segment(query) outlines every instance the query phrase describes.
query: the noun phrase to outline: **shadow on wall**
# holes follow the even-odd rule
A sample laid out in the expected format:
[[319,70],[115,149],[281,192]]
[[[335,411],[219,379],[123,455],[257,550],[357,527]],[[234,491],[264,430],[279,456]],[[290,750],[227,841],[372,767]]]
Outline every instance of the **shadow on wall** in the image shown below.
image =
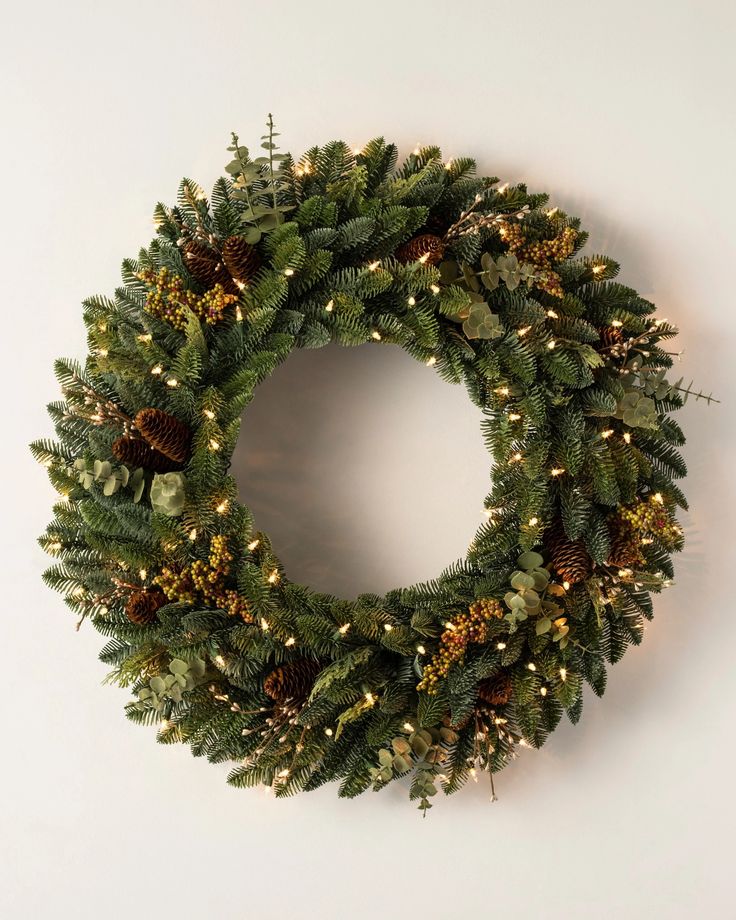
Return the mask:
[[369,344],[355,348],[333,345],[314,351],[295,351],[260,388],[245,414],[231,469],[238,482],[241,499],[254,511],[256,527],[267,532],[291,579],[348,598],[365,591],[378,593],[436,576],[447,565],[464,555],[482,518],[483,500],[490,488],[490,458],[484,447],[480,431],[481,414],[461,386],[452,386],[395,346]]

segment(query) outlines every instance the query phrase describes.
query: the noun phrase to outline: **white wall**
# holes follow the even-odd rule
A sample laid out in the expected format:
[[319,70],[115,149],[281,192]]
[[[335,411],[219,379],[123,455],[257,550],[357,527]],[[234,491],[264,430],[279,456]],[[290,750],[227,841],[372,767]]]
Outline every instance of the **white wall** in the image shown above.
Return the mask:
[[[734,221],[733,6],[726,0],[450,2],[295,3],[40,0],[5,8],[0,42],[3,307],[3,612],[0,913],[5,918],[243,917],[336,920],[373,917],[670,918],[732,916],[734,619],[733,590]],[[285,147],[295,150],[339,136],[357,144],[381,132],[408,150],[417,142],[440,142],[448,155],[474,153],[485,171],[552,191],[556,204],[581,215],[591,231],[591,248],[622,260],[622,276],[682,326],[683,372],[724,399],[720,407],[689,405],[681,415],[690,437],[688,543],[674,588],[660,600],[644,645],[614,669],[605,700],[588,699],[581,726],[561,728],[541,753],[528,753],[499,779],[501,801],[491,808],[484,785],[442,802],[424,822],[398,789],[344,803],[330,789],[284,802],[224,786],[224,771],[160,745],[121,715],[125,692],[99,686],[106,670],[95,658],[102,639],[87,628],[76,635],[71,614],[39,581],[47,561],[33,543],[48,519],[53,493],[24,445],[51,430],[42,406],[57,395],[51,359],[85,351],[79,300],[115,288],[120,260],[149,240],[153,202],[172,199],[181,174],[210,183],[220,170],[230,129],[255,142],[267,110],[276,112]],[[468,542],[484,490],[484,468],[472,412],[459,392],[433,381],[405,356],[378,349],[296,357],[271,380],[253,408],[254,438],[238,457],[244,493],[257,498],[294,571],[349,592],[429,574]],[[416,468],[451,489],[428,520],[407,457],[429,449]],[[289,412],[303,371],[323,415],[317,433]],[[335,566],[320,569],[303,535],[335,553]],[[432,426],[448,424],[448,440],[432,447]],[[379,491],[376,470],[391,474],[388,492]],[[288,483],[302,460],[305,488]],[[287,433],[268,412],[293,420]],[[369,397],[388,402],[384,414]]]

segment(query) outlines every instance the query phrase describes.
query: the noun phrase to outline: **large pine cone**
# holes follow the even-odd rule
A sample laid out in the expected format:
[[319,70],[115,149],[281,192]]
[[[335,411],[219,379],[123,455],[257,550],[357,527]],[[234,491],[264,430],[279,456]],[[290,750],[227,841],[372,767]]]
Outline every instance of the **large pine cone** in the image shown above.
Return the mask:
[[396,257],[399,262],[406,264],[417,261],[423,258],[425,263],[431,265],[437,265],[442,261],[445,251],[445,245],[441,237],[431,234],[422,234],[411,239],[400,247],[396,252]]
[[264,691],[273,701],[282,702],[289,700],[303,701],[308,697],[317,676],[322,669],[322,663],[313,659],[302,658],[286,663],[275,668],[264,680]]
[[644,561],[641,549],[639,537],[635,530],[626,522],[615,516],[609,520],[609,528],[611,547],[607,561],[609,565],[619,568],[637,567]]
[[169,601],[163,592],[156,590],[152,591],[142,590],[130,595],[126,604],[125,611],[129,620],[138,625],[148,625],[156,620],[157,611]]
[[481,681],[478,687],[478,696],[479,700],[491,706],[499,706],[507,704],[511,697],[513,690],[512,680],[508,672],[503,672]]
[[227,270],[234,281],[239,284],[247,284],[253,280],[261,267],[261,260],[257,250],[242,237],[238,236],[230,236],[225,240],[222,250],[222,259]]
[[230,281],[219,253],[205,244],[196,240],[187,240],[182,247],[183,258],[186,266],[193,278],[209,289],[219,282],[225,286]]
[[176,463],[181,464],[185,463],[189,456],[190,451],[191,433],[187,426],[171,415],[157,408],[146,408],[139,411],[135,418],[135,425],[143,437],[155,449]]
[[146,441],[136,438],[125,436],[114,441],[112,445],[112,452],[116,459],[128,466],[136,468],[140,467],[151,472],[160,473],[170,472],[181,468],[181,464],[174,461],[149,445]]
[[571,541],[566,535],[561,521],[557,521],[545,534],[545,544],[550,553],[552,567],[562,579],[572,585],[582,581],[590,575],[592,570],[592,561],[582,540]]

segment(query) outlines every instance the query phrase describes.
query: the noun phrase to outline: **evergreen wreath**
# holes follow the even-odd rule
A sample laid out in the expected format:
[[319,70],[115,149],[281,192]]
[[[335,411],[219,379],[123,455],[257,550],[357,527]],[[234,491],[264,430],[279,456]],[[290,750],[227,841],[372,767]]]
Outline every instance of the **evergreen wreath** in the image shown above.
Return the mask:
[[[600,696],[606,687],[606,667],[642,638],[643,621],[653,616],[651,598],[674,577],[670,555],[684,544],[674,510],[687,504],[675,480],[685,475],[682,431],[671,415],[693,390],[666,378],[673,358],[664,345],[677,331],[632,289],[614,281],[619,266],[605,255],[577,256],[587,238],[578,220],[547,206],[547,196],[476,175],[472,158],[443,161],[438,147],[419,147],[396,169],[397,149],[380,138],[355,151],[341,141],[310,149],[298,161],[278,151],[272,118],[255,159],[233,134],[227,176],[216,181],[210,200],[194,181],[182,180],[176,207],[157,205],[155,241],[123,265],[123,284],[111,299],[95,296],[84,303],[90,353],[84,366],[62,359],[55,365],[64,399],[49,406],[59,441],[38,441],[31,447],[63,497],[40,544],[59,561],[44,576],[73,609],[108,638],[100,658],[113,668],[110,679],[135,694],[125,712],[137,723],[154,724],[161,743],[185,742],[214,762],[236,761],[228,781],[236,786],[269,785],[280,797],[340,779],[339,795],[350,797],[410,774],[410,796],[425,811],[436,791],[454,792],[481,769],[492,777],[525,746],[539,747],[563,717],[580,720],[585,682]],[[397,344],[452,383],[463,383],[484,416],[482,431],[493,461],[486,516],[465,557],[428,583],[344,601],[288,580],[266,534],[257,531],[228,471],[243,412],[259,385],[294,348],[316,348],[331,342]]]

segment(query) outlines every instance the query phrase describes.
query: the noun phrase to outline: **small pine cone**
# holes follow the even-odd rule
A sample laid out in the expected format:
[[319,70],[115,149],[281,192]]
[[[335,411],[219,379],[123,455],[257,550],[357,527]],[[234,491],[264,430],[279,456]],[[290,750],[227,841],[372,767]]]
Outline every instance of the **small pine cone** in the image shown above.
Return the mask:
[[261,259],[257,250],[242,237],[238,236],[230,236],[225,240],[222,250],[222,257],[226,268],[233,280],[238,284],[247,284],[254,279],[261,266]]
[[545,544],[550,553],[552,566],[562,579],[572,585],[582,581],[590,575],[592,570],[592,561],[582,540],[570,541],[565,532],[561,521],[557,521],[545,536]]
[[112,452],[116,459],[130,467],[143,469],[157,473],[162,473],[174,471],[180,469],[181,465],[153,448],[145,440],[124,436],[114,441],[112,445]]
[[216,250],[196,240],[187,240],[182,247],[184,263],[194,279],[209,288],[217,284],[227,280],[227,274],[219,254]]
[[322,669],[322,663],[313,659],[300,658],[277,667],[264,679],[264,691],[273,701],[282,702],[289,700],[305,700],[310,692],[317,676]]
[[168,599],[164,593],[156,590],[152,591],[142,590],[131,594],[126,604],[125,611],[129,620],[137,625],[148,625],[155,621],[157,612],[161,607],[168,603]]
[[512,681],[508,672],[502,672],[494,676],[481,681],[478,687],[478,696],[479,700],[491,706],[499,706],[507,704],[511,697],[513,689]]
[[171,415],[157,408],[146,408],[139,411],[135,418],[135,425],[145,440],[155,449],[176,463],[181,464],[185,463],[189,456],[190,451],[191,433],[187,426]]
[[624,338],[620,328],[613,326],[605,326],[599,328],[600,343],[603,348],[610,349],[623,344]]
[[411,239],[400,247],[396,252],[396,257],[399,262],[406,264],[423,259],[426,264],[437,265],[442,261],[445,251],[445,245],[441,237],[431,234],[422,234]]
[[618,568],[638,567],[644,560],[641,550],[639,538],[634,529],[621,519],[614,517],[609,522],[609,528],[611,547],[607,563]]

